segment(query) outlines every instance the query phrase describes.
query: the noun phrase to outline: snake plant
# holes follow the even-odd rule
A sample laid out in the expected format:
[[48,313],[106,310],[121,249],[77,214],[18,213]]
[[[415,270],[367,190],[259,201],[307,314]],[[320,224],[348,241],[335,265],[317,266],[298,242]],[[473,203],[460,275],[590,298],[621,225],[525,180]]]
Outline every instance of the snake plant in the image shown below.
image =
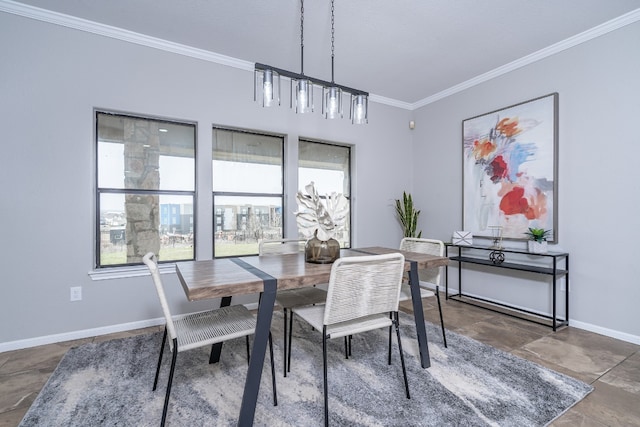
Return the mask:
[[395,199],[396,215],[403,229],[404,237],[414,237],[421,238],[422,230],[416,235],[417,222],[420,211],[414,207],[412,197],[409,193],[403,192],[403,200]]

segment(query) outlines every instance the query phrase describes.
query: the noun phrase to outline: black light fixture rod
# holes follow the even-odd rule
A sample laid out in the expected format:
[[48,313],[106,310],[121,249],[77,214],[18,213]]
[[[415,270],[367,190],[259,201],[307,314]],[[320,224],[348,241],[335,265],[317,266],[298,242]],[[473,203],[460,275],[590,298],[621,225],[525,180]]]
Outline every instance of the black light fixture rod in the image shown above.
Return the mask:
[[333,83],[335,82],[334,75],[334,67],[335,45],[335,30],[334,7],[334,1],[332,0],[331,3],[331,82]]
[[304,75],[304,0],[301,0],[301,8],[300,29],[300,35],[301,55],[301,74]]
[[332,54],[331,61],[331,83],[334,84],[334,57]]
[[271,66],[259,63],[255,63],[255,70],[271,70],[275,71],[282,76],[287,77],[293,79],[300,80],[304,79],[309,80],[316,85],[330,87],[330,86],[337,87],[341,89],[354,95],[360,95],[369,96],[369,93],[364,91],[352,88],[338,84],[312,77]]

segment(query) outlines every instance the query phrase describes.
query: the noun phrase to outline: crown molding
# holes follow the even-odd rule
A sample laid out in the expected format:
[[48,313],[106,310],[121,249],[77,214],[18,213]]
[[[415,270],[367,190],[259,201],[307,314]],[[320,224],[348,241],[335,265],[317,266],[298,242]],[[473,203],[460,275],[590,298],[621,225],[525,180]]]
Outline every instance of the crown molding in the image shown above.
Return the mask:
[[487,81],[536,62],[558,53],[636,22],[640,20],[640,8],[626,14],[606,22],[602,24],[538,51],[473,78],[412,104],[410,109],[414,110],[427,105]]
[[[247,71],[254,71],[254,63],[219,54],[213,52],[184,45],[76,17],[43,9],[9,0],[0,0],[0,11],[91,33],[161,50]],[[412,111],[480,84],[558,53],[636,22],[640,20],[640,8],[635,10],[576,35],[507,64],[451,87],[414,103],[410,103],[373,94],[368,97],[370,101]]]
[[413,104],[406,102],[373,94],[369,94],[369,101],[387,105],[408,110],[413,110]]
[[76,17],[19,3],[9,0],[0,0],[0,11],[2,11],[37,20],[119,40],[153,48],[190,57],[240,69],[248,71],[254,71],[254,63],[227,56],[154,37]]

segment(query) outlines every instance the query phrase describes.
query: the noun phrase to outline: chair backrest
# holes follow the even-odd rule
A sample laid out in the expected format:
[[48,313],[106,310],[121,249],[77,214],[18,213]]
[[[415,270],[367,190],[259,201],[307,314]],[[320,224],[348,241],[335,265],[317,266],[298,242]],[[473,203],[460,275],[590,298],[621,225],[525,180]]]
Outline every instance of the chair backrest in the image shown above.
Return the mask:
[[[438,256],[444,256],[445,250],[445,246],[443,242],[439,240],[422,238],[414,238],[406,237],[402,239],[400,246],[400,250],[422,253]],[[437,267],[438,268],[424,269],[420,269],[420,280],[437,285],[440,285],[441,268]]]
[[259,243],[259,255],[282,254],[289,254],[293,253],[304,252],[306,241],[297,239],[275,239],[271,240],[261,240]]
[[324,324],[329,325],[356,319],[370,315],[398,311],[400,289],[404,270],[405,258],[400,252],[381,255],[359,256],[340,258],[333,263],[328,287],[325,311]]
[[143,256],[142,262],[149,268],[161,305],[166,321],[166,325],[168,334],[171,339],[170,344],[171,348],[173,345],[173,341],[177,336],[176,329],[174,325],[165,293],[158,269],[157,263],[157,259],[154,253],[150,252]]

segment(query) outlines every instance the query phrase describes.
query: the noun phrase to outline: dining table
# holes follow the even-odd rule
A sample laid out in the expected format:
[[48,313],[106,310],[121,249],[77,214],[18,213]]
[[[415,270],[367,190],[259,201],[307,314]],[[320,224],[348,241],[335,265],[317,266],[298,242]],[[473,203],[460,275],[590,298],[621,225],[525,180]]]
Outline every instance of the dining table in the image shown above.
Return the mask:
[[[255,333],[238,421],[238,426],[252,426],[253,422],[276,296],[277,291],[305,287],[329,282],[332,264],[318,264],[306,262],[304,253],[300,253],[264,256],[248,256],[179,262],[176,265],[176,272],[188,300],[193,301],[213,299],[221,299],[221,306],[230,305],[232,296],[260,293],[260,298],[257,313],[257,320]],[[430,360],[422,302],[420,295],[418,270],[446,266],[449,258],[383,247],[373,247],[341,249],[339,257],[344,257],[385,254],[399,252],[405,256],[405,269],[408,274],[412,297],[413,309],[421,366],[427,369],[430,365]],[[221,349],[221,344],[212,349],[210,363],[218,360]]]

